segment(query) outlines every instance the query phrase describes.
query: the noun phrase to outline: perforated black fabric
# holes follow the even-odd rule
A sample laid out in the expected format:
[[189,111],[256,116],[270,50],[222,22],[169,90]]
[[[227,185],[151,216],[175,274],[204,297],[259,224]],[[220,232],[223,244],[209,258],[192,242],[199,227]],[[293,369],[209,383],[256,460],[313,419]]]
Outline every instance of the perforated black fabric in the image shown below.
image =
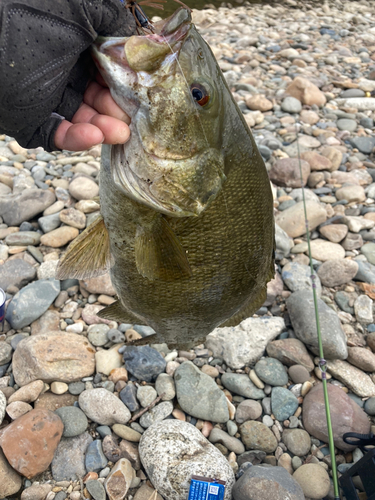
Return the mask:
[[29,148],[41,146],[50,151],[56,149],[53,140],[54,132],[63,118],[70,120],[82,102],[82,96],[94,67],[87,49],[98,35],[117,36],[127,36],[135,33],[135,25],[132,15],[118,0],[0,0],[0,131],[16,138],[21,145]]

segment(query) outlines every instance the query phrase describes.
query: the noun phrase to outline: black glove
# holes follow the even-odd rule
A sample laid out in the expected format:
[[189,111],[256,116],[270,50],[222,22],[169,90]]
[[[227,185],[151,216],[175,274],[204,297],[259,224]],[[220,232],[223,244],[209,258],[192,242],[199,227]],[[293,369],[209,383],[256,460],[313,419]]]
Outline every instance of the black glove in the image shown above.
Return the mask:
[[129,36],[135,33],[135,21],[129,10],[118,0],[0,0],[0,131],[14,137],[23,146],[27,148],[42,146],[48,151],[57,149],[54,144],[54,135],[58,126],[64,118],[70,121],[82,102],[83,95],[94,66],[87,48],[91,45],[98,35],[117,36]]

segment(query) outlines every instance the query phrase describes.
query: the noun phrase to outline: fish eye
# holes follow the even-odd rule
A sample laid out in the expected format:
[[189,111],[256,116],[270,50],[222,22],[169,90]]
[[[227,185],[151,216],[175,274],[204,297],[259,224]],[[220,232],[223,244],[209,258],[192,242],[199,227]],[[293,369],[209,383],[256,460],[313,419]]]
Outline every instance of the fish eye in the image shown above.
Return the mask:
[[204,57],[203,52],[201,48],[199,48],[197,54],[198,52],[198,57],[199,59],[203,59]]
[[210,98],[209,94],[204,86],[198,83],[193,83],[190,88],[193,99],[202,107],[208,104]]

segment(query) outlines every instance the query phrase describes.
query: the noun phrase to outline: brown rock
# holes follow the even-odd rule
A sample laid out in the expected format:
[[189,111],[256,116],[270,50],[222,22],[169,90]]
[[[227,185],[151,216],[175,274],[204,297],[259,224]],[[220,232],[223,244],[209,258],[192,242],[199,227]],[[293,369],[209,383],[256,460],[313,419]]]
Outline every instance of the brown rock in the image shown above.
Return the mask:
[[326,103],[326,99],[324,94],[320,91],[318,87],[307,79],[302,77],[296,77],[288,86],[285,92],[289,95],[298,99],[301,103],[309,106],[316,105],[322,107]]
[[298,468],[293,474],[293,478],[301,487],[305,497],[315,500],[320,500],[328,495],[330,488],[330,479],[326,470],[320,464],[307,463]]
[[310,436],[305,430],[301,429],[284,429],[282,436],[282,440],[292,454],[300,457],[305,456],[310,452],[311,442]]
[[275,277],[267,283],[267,298],[264,304],[266,306],[267,306],[271,305],[282,292],[283,290],[283,281],[280,274],[277,272],[275,272]]
[[27,403],[34,402],[38,397],[42,391],[44,387],[44,382],[41,380],[37,380],[22,387],[18,390],[9,398],[8,403],[19,401]]
[[331,175],[331,181],[336,184],[345,184],[345,183],[353,185],[360,185],[359,180],[352,174],[354,173],[339,171],[333,171]]
[[370,350],[360,347],[348,347],[348,356],[347,361],[357,367],[364,371],[373,372],[375,371],[375,355]]
[[20,401],[16,401],[12,403],[11,403],[6,407],[6,411],[9,416],[12,420],[14,420],[18,418],[27,413],[33,409],[31,405],[27,403]]
[[268,344],[266,349],[269,356],[277,359],[287,366],[297,365],[302,365],[310,372],[314,369],[314,364],[304,344],[300,340],[293,338],[286,339],[282,339],[273,341]]
[[300,118],[303,123],[306,123],[310,125],[313,125],[319,122],[320,118],[318,114],[316,112],[308,110],[302,110],[300,114]]
[[62,226],[58,228],[49,232],[50,233],[44,234],[41,238],[41,244],[47,246],[58,248],[64,246],[78,236],[79,232],[77,228],[69,226]]
[[54,411],[59,408],[67,406],[73,406],[76,401],[78,401],[78,396],[67,393],[62,395],[58,395],[48,392],[41,394],[34,404],[34,409],[44,409]]
[[131,465],[129,461],[123,458],[118,461],[112,469],[105,481],[105,489],[110,500],[123,500],[125,497],[130,487],[130,485],[135,476],[135,472]]
[[338,243],[343,240],[346,236],[348,232],[348,226],[345,224],[329,224],[320,228],[319,231],[321,234],[323,236],[333,243]]
[[348,185],[340,188],[336,190],[335,195],[338,200],[342,200],[344,199],[350,202],[362,202],[366,200],[366,195],[363,187],[355,185]]
[[[275,221],[290,237],[295,238],[306,234],[306,228],[304,210],[303,202],[302,201],[276,215]],[[314,229],[327,220],[327,213],[325,209],[321,204],[311,200],[307,200],[306,203],[307,213],[310,231]]]
[[134,498],[134,500],[150,500],[151,497],[156,500],[163,500],[163,498],[158,492],[155,499],[155,489],[151,487],[146,483],[144,483],[136,492]]
[[371,332],[367,337],[367,344],[374,353],[375,351],[375,332]]
[[344,385],[358,396],[363,397],[375,397],[375,385],[369,375],[365,373],[361,370],[347,362],[340,359],[336,359],[334,360],[328,360],[327,363],[328,372],[336,379],[342,382]]
[[324,181],[325,177],[323,172],[318,172],[316,171],[309,174],[308,181],[307,183],[310,188],[313,188],[317,186],[320,182]]
[[58,312],[54,310],[47,310],[43,315],[31,324],[31,335],[36,335],[53,333],[59,330],[60,316]]
[[89,293],[94,294],[103,294],[113,296],[117,293],[113,287],[109,272],[101,276],[89,279],[82,280],[80,283]]
[[332,172],[338,170],[341,164],[343,156],[342,152],[335,148],[330,146],[326,146],[321,150],[321,154],[327,158],[331,161],[331,167],[330,171]]
[[4,498],[8,496],[16,494],[20,489],[22,485],[22,478],[18,474],[9,464],[0,447],[0,498]]
[[330,171],[332,168],[332,164],[330,160],[324,156],[316,152],[312,151],[301,152],[301,158],[307,162],[308,162],[312,171],[317,171],[326,170]]
[[349,282],[354,278],[358,271],[358,263],[352,260],[346,259],[335,259],[326,261],[318,268],[318,275],[323,285],[329,287],[333,287],[341,285]]
[[78,200],[92,199],[99,195],[99,187],[95,181],[91,178],[87,176],[83,175],[76,175],[72,180],[69,185],[69,191],[72,197]]
[[267,98],[260,94],[258,94],[253,96],[247,97],[245,101],[248,108],[252,110],[258,110],[264,112],[273,109],[273,103],[267,99]]
[[46,470],[52,461],[54,454],[62,435],[64,428],[62,421],[56,414],[46,410],[36,410],[34,409],[16,420],[6,427],[2,434],[0,443],[6,457],[13,468],[29,479]]
[[244,423],[245,421],[258,419],[262,414],[262,408],[261,404],[257,401],[253,400],[245,400],[238,405],[236,414],[235,418],[237,423],[240,424]]
[[80,211],[73,208],[68,208],[61,211],[59,217],[60,215],[60,220],[64,223],[75,228],[81,229],[85,228],[86,224],[86,217],[84,213]]
[[105,319],[98,316],[97,317],[98,312],[104,308],[105,307],[100,305],[94,304],[88,304],[83,308],[82,313],[82,318],[85,322],[88,325],[101,323],[108,324],[110,323],[110,321]]
[[141,466],[139,453],[137,445],[128,441],[124,440],[122,440],[119,447],[121,452],[121,458],[125,458],[130,461],[130,462],[132,466],[136,471],[140,469]]
[[310,375],[308,370],[307,369],[307,368],[302,365],[297,364],[290,366],[290,367],[288,371],[290,377],[295,384],[297,384],[304,383],[310,379]]
[[55,332],[54,334],[46,335],[37,335],[29,337],[19,343],[13,357],[13,373],[17,384],[22,386],[39,379],[49,383],[55,381],[59,381],[69,383],[93,374],[95,370],[95,350],[85,337],[75,334],[69,333]]
[[310,173],[310,167],[308,162],[302,160],[301,162],[296,158],[283,158],[276,161],[272,167],[269,173],[270,178],[276,185],[284,187],[290,187],[294,188],[301,187],[301,180],[299,163],[301,163],[303,185],[305,186],[307,182],[308,177]]
[[[343,434],[347,432],[356,432],[362,434],[367,434],[370,429],[370,423],[366,414],[354,401],[350,399],[344,391],[340,388],[331,384],[327,384],[329,397],[334,438],[334,442],[337,448],[346,452],[354,449],[355,447],[345,443],[342,438]],[[303,423],[305,428],[308,433],[324,442],[328,443],[328,437],[325,408],[323,390],[323,384],[320,383],[312,388],[309,393],[305,396],[303,404]]]
[[277,442],[276,438],[273,433],[266,425],[262,423],[257,421],[253,421],[249,420],[244,423],[240,426],[240,430],[241,438],[247,450],[260,450],[266,453],[273,453],[277,446]]
[[33,484],[33,485],[27,488],[22,492],[21,496],[21,500],[44,500],[47,496],[52,490],[52,485],[50,484]]

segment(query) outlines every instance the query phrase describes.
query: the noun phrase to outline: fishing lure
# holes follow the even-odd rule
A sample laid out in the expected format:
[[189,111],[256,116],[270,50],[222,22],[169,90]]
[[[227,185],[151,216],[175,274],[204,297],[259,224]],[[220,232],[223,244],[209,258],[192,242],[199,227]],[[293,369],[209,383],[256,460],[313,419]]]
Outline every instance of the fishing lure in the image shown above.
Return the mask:
[[[137,2],[134,0],[126,0],[125,7],[126,8],[130,9],[133,16],[136,22],[138,35],[143,35],[151,33],[155,33],[152,21],[148,17],[144,11],[141,6],[146,6],[164,10],[163,5],[168,0],[144,0]],[[188,9],[190,11],[192,10],[184,4],[181,0],[173,0]]]

